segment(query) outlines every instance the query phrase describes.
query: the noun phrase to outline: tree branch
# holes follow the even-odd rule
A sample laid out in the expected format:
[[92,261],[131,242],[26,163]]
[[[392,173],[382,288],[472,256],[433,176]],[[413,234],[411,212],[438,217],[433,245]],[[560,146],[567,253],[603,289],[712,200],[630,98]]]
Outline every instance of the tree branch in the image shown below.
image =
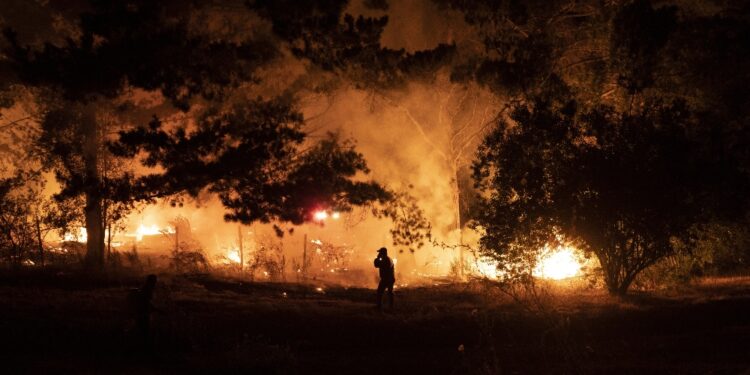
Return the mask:
[[13,126],[17,125],[22,121],[28,120],[32,118],[32,116],[26,116],[28,117],[21,118],[2,125],[0,125],[0,131],[4,130]]
[[431,140],[418,120],[416,120],[408,109],[396,103],[386,96],[381,94],[381,98],[388,103],[388,104],[404,113],[405,115],[418,131],[425,142],[429,145],[445,160],[449,160],[448,156]]

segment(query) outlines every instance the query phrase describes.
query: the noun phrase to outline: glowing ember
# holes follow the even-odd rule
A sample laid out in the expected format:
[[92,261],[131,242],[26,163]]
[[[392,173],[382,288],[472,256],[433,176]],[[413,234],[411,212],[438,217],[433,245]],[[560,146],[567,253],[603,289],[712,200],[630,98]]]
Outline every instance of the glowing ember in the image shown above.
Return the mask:
[[556,280],[559,280],[576,276],[580,273],[582,266],[577,259],[574,248],[569,247],[561,247],[541,259],[533,271],[533,275],[538,277]]
[[481,276],[491,278],[498,278],[498,274],[497,263],[489,259],[479,259],[476,263],[476,267],[477,271]]
[[332,213],[332,217],[334,220],[338,220],[340,217],[340,213],[338,212],[334,212]]
[[233,263],[239,264],[240,262],[241,264],[241,258],[238,250],[231,250],[227,253],[226,258]]
[[82,242],[87,242],[87,231],[85,227],[79,227],[77,233],[72,233],[68,232],[63,235],[63,240],[66,241]]
[[141,241],[144,236],[156,235],[164,233],[174,233],[174,229],[168,227],[162,230],[156,225],[147,226],[140,224],[136,231],[136,240]]
[[326,211],[322,210],[318,211],[316,211],[313,216],[315,220],[319,221],[323,221],[324,220],[328,217],[328,213]]
[[[578,250],[572,247],[566,246],[562,246],[555,249],[551,249],[545,246],[532,273],[533,277],[557,280],[578,276],[581,274],[582,265],[577,254]],[[494,260],[487,258],[479,258],[474,264],[474,272],[479,275],[492,279],[500,279],[506,276],[506,271],[502,269],[498,269],[498,263]]]
[[142,224],[137,228],[136,233],[136,237],[138,241],[141,241],[144,235],[155,235],[160,233],[158,228],[155,224],[147,227]]

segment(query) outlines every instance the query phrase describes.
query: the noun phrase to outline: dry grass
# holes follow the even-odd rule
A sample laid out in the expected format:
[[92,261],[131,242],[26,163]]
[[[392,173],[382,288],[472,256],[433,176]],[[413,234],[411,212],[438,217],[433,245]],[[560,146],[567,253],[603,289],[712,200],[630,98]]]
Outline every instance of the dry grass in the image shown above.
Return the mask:
[[251,283],[207,276],[182,277],[162,275],[154,302],[161,312],[154,316],[154,350],[142,351],[129,333],[122,308],[127,290],[140,284],[140,278],[124,276],[91,279],[73,274],[31,274],[0,277],[0,332],[0,355],[9,373],[274,373],[278,374],[315,373],[499,374],[507,373],[739,373],[750,367],[750,278],[703,280],[682,291],[639,292],[620,300],[601,291],[567,283],[541,283],[536,290],[511,294],[486,281],[397,289],[395,311],[381,313],[373,308],[373,290],[316,284]]

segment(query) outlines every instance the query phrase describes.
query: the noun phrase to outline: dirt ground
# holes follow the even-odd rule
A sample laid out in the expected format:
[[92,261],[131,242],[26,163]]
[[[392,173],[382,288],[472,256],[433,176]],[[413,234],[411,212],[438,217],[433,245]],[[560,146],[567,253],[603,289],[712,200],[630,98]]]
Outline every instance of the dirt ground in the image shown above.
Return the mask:
[[140,277],[87,277],[65,272],[35,272],[0,276],[0,372],[7,374],[42,373],[129,374],[186,373],[307,374],[526,374],[530,373],[655,374],[750,374],[750,278],[712,279],[673,291],[639,292],[622,299],[607,296],[603,291],[550,285],[534,299],[525,294],[521,301],[514,300],[487,282],[435,285],[397,289],[395,310],[382,312],[373,307],[373,290],[320,285],[253,283],[205,275],[183,276],[160,275],[155,296],[151,342],[141,341],[127,312],[127,291],[140,285]]

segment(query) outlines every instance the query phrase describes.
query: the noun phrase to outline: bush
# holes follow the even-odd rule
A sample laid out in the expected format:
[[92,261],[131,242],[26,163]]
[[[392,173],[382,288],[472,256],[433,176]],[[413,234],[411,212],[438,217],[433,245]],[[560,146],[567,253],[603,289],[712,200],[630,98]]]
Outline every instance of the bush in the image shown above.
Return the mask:
[[748,271],[750,267],[750,230],[745,222],[735,223],[717,222],[692,227],[688,239],[674,241],[675,253],[661,260],[645,270],[636,281],[636,287],[644,289],[652,289],[679,285],[687,283],[697,277],[712,275],[725,275]]

